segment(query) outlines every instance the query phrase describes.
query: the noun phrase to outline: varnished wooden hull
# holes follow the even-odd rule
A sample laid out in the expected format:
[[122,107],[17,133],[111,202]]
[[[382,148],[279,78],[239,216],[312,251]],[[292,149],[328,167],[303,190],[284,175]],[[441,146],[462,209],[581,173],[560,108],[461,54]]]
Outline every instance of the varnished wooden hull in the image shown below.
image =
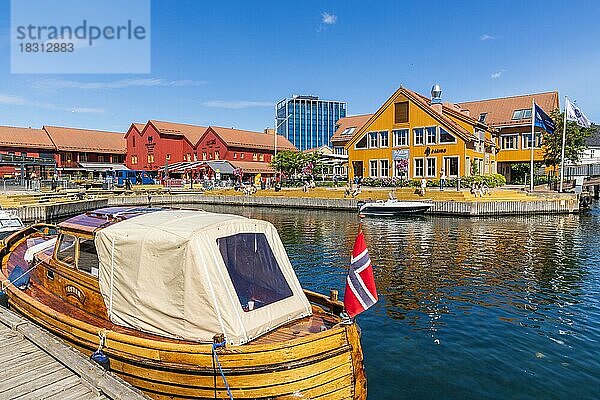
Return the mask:
[[[294,339],[263,344],[249,344],[218,349],[218,358],[235,399],[366,399],[366,379],[364,373],[358,327],[354,324],[344,325],[338,324],[329,329]],[[110,369],[152,397],[159,399],[183,399],[190,398],[211,399],[228,397],[223,380],[213,365],[212,345],[156,340],[113,331],[106,331],[106,345],[103,350],[110,358]],[[88,355],[98,348],[100,327],[72,317],[38,301],[26,292],[11,287],[7,290],[10,307],[62,338]],[[325,297],[316,300],[327,301]]]

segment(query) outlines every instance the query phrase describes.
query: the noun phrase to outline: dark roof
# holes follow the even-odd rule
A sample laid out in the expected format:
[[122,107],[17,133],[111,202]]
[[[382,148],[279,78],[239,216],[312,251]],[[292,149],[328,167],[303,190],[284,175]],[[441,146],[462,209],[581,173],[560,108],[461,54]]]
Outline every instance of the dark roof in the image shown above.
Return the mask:
[[591,136],[586,139],[586,143],[588,147],[600,147],[600,125],[591,125],[594,130]]

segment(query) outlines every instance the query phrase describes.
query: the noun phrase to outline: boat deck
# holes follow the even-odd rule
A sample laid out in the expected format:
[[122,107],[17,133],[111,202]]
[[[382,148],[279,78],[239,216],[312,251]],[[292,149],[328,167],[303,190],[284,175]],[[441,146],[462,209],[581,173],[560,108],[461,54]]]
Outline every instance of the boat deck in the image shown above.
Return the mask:
[[0,372],[2,376],[0,383],[0,399],[54,399],[61,400],[82,399],[116,399],[125,398],[135,400],[149,399],[145,395],[110,373],[105,372],[78,352],[59,341],[48,333],[0,306]]
[[[142,338],[171,342],[197,344],[196,342],[172,339],[116,325],[110,321],[87,312],[71,304],[64,301],[50,292],[35,279],[35,273],[31,272],[31,285],[24,291],[31,297],[61,313],[69,315],[74,318],[97,327],[120,333],[132,335]],[[307,336],[330,328],[340,321],[337,317],[324,311],[321,307],[313,305],[313,316],[294,321],[280,327],[248,343],[249,345],[274,343],[286,341]],[[17,265],[27,269],[28,263],[23,259],[27,248],[27,241],[22,241],[10,254],[6,267],[8,271],[5,271],[7,276]],[[52,253],[52,248],[47,251],[48,256]]]

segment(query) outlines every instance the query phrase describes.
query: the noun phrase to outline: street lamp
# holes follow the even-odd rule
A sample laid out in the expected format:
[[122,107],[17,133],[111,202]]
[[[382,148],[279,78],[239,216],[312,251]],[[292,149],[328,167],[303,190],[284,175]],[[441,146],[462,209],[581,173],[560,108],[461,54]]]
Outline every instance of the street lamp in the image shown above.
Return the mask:
[[276,116],[275,119],[274,139],[274,156],[278,155],[277,154],[277,135],[278,137],[277,130],[280,125],[287,121],[292,115],[293,114],[288,114],[288,116],[286,117],[278,123],[277,122],[280,118]]

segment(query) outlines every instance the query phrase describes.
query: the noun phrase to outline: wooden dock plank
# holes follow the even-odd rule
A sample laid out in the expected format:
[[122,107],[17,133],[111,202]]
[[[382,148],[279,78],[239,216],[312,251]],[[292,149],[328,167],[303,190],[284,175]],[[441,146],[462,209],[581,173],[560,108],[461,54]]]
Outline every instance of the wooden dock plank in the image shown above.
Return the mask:
[[[56,394],[60,394],[64,395],[65,392],[70,390],[76,386],[79,385],[83,386],[79,377],[74,375],[73,375],[45,387],[39,388],[33,391],[14,398],[14,400],[32,400],[45,399]],[[84,387],[86,389],[89,391],[89,389]]]
[[0,395],[8,399],[13,399],[27,395],[32,392],[66,378],[72,374],[68,369],[58,367],[55,369],[41,369],[34,373],[22,375],[18,377],[20,379],[13,380],[10,388],[0,393]]
[[84,399],[124,399],[141,400],[149,398],[138,390],[133,388],[122,380],[105,371],[76,350],[68,346],[41,328],[0,306],[0,377],[0,400],[20,400],[53,399],[57,400]]

